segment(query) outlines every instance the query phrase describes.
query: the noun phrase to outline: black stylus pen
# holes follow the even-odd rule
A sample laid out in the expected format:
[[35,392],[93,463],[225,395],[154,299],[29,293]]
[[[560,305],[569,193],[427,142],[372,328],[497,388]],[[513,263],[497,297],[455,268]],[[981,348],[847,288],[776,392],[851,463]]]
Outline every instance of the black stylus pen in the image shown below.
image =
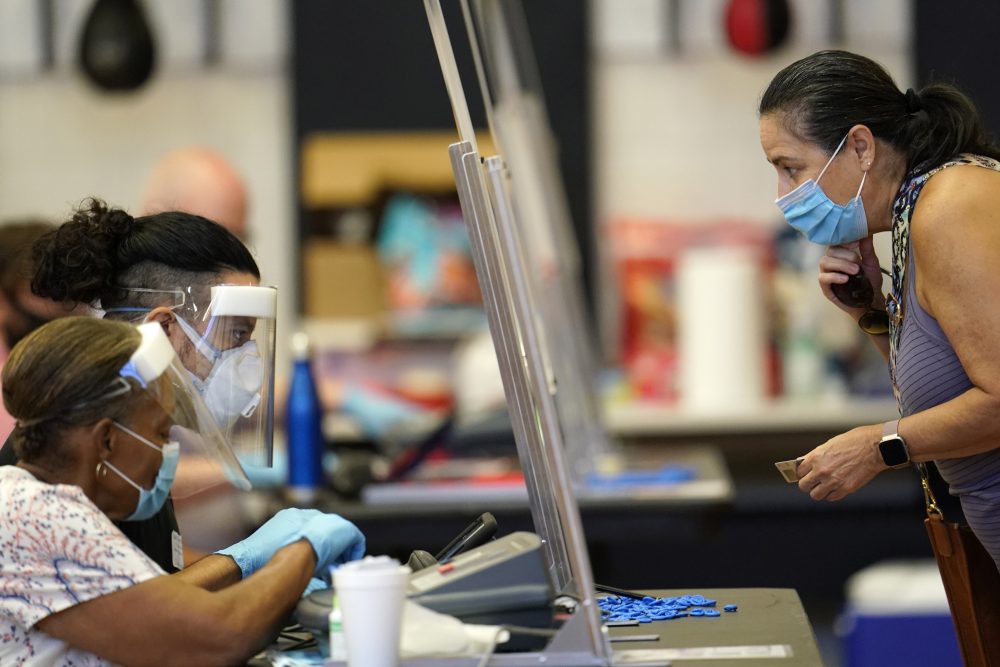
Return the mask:
[[643,600],[647,596],[642,593],[621,589],[606,585],[595,583],[595,590],[620,596]]

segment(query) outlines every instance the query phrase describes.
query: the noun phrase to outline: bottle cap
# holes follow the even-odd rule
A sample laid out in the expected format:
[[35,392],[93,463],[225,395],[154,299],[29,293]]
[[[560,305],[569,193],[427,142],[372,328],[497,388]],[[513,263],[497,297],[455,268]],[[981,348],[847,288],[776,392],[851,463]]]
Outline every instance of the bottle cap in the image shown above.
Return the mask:
[[300,331],[293,334],[291,341],[291,345],[294,358],[297,360],[305,359],[309,357],[310,351],[309,335],[302,331]]

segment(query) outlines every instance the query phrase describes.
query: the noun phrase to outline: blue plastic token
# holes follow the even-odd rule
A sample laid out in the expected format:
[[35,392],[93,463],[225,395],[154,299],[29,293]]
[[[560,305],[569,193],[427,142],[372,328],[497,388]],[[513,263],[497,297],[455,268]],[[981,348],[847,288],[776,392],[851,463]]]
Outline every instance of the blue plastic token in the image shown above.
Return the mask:
[[[610,595],[598,599],[598,605],[602,613],[602,619],[609,622],[631,621],[632,622],[647,623],[691,616],[696,617],[717,617],[721,613],[712,607],[716,607],[716,601],[697,594],[692,594],[675,597],[657,598],[650,595],[639,599]],[[736,611],[736,605],[726,605],[726,611]]]

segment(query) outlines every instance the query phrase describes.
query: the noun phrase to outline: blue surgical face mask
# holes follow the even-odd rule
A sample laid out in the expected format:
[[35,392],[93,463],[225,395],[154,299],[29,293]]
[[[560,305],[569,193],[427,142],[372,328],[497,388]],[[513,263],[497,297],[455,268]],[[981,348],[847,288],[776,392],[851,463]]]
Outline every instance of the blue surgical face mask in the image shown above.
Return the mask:
[[171,441],[162,446],[158,446],[139,434],[114,421],[115,426],[140,442],[160,452],[163,458],[155,481],[152,488],[148,490],[136,483],[112,464],[106,461],[102,463],[138,491],[139,497],[135,510],[124,521],[140,521],[150,518],[159,512],[166,500],[175,477],[179,456],[179,442]]
[[845,205],[839,205],[832,201],[819,186],[818,182],[846,142],[847,134],[815,180],[809,179],[784,196],[777,199],[775,203],[781,209],[788,224],[803,234],[811,242],[824,245],[840,245],[857,241],[868,236],[868,225],[861,195],[867,172],[864,173],[856,196]]

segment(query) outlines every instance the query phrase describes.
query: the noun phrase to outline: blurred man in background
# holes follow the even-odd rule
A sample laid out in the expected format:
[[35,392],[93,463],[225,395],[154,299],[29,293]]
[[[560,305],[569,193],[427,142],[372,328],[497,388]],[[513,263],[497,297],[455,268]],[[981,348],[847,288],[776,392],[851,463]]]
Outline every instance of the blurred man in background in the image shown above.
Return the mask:
[[199,215],[219,223],[242,240],[247,241],[248,194],[243,179],[229,162],[219,154],[206,148],[193,146],[176,149],[165,155],[152,169],[143,198],[141,215],[175,210]]

